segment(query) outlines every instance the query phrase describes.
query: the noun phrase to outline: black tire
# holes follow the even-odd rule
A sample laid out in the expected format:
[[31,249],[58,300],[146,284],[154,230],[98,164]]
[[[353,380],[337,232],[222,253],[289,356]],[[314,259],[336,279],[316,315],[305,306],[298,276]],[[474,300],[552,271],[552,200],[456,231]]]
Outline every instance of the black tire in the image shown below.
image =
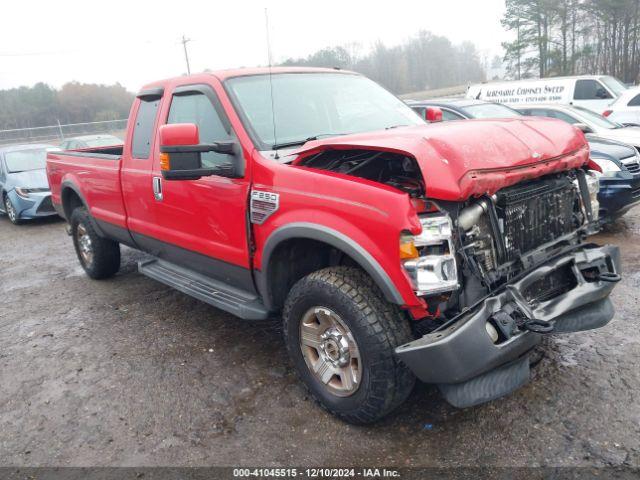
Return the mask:
[[6,192],[3,196],[4,209],[7,216],[11,222],[15,225],[19,225],[21,222],[15,209],[12,204]]
[[[70,219],[71,230],[74,246],[80,263],[88,276],[93,279],[105,279],[111,277],[117,273],[120,267],[120,252],[119,243],[115,241],[101,237],[96,233],[93,222],[85,207],[75,208]],[[79,237],[85,235],[90,239],[89,247],[91,251],[90,259],[82,254],[80,244],[81,241]],[[83,235],[78,235],[80,230]]]
[[[411,372],[397,357],[394,352],[395,348],[414,339],[408,322],[402,315],[398,307],[385,301],[380,291],[368,275],[359,269],[350,267],[331,267],[310,274],[296,283],[289,293],[283,311],[284,333],[288,352],[300,377],[318,402],[331,413],[350,423],[363,424],[374,422],[388,414],[406,400],[415,385],[415,378]],[[326,307],[336,313],[351,332],[359,351],[361,366],[361,378],[356,391],[347,397],[334,395],[311,371],[302,352],[301,339],[301,323],[305,315],[316,306]]]

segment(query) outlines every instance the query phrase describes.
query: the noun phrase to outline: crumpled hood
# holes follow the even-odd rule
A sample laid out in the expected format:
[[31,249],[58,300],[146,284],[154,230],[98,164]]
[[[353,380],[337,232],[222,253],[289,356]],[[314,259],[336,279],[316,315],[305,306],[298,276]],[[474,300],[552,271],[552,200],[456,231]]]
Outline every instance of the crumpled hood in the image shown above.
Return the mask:
[[14,187],[31,188],[49,188],[49,186],[45,169],[38,169],[40,170],[35,170],[12,173],[9,174],[8,178]]
[[389,151],[414,157],[420,166],[425,182],[428,197],[445,200],[464,200],[474,196],[493,193],[500,189],[527,179],[539,177],[550,173],[579,167],[587,163],[589,158],[588,146],[583,133],[576,128],[560,120],[541,118],[524,118],[519,119],[459,121],[400,128],[331,138],[310,142],[296,152],[298,158],[292,163],[299,164],[306,158],[322,150],[359,148]]

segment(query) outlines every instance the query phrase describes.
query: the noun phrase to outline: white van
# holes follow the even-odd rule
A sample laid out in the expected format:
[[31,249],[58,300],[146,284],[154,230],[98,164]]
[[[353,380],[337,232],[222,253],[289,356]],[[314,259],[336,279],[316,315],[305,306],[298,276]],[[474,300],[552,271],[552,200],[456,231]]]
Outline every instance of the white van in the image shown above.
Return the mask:
[[470,86],[467,92],[466,98],[496,102],[514,106],[530,103],[557,103],[580,106],[600,114],[617,98],[628,88],[615,77],[601,75],[591,76],[557,77],[478,84]]

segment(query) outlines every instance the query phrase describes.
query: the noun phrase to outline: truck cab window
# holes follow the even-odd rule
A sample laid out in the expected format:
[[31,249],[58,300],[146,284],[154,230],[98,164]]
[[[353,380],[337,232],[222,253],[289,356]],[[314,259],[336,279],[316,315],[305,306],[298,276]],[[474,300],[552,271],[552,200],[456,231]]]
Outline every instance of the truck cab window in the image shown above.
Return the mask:
[[[173,97],[167,122],[168,124],[177,123],[192,123],[198,126],[200,138],[200,143],[212,143],[220,141],[228,141],[233,139],[233,136],[227,131],[211,101],[204,94],[195,92],[187,95],[177,95]],[[213,152],[202,153],[202,167],[209,168],[229,163],[229,156],[224,154]]]
[[574,97],[575,100],[595,100],[610,99],[612,98],[611,94],[607,91],[601,83],[595,80],[586,80],[577,80],[575,88]]
[[156,99],[147,101],[141,98],[139,108],[137,114],[133,133],[132,144],[132,154],[133,158],[142,159],[148,159],[151,146],[151,141],[154,130],[155,120],[159,105],[161,99]]

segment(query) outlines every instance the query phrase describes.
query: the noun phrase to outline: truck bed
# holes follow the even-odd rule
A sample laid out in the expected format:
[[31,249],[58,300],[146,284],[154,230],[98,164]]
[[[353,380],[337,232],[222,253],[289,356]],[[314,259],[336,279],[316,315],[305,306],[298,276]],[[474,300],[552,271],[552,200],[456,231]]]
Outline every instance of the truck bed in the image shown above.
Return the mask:
[[121,159],[123,149],[122,145],[113,147],[103,147],[61,152],[49,152],[47,156],[47,170],[51,187],[52,198],[53,204],[64,205],[61,193],[65,186],[71,184],[75,186],[74,192],[82,199],[84,204],[89,206],[91,215],[98,221],[104,221],[126,229],[126,215],[122,195],[120,179]]

